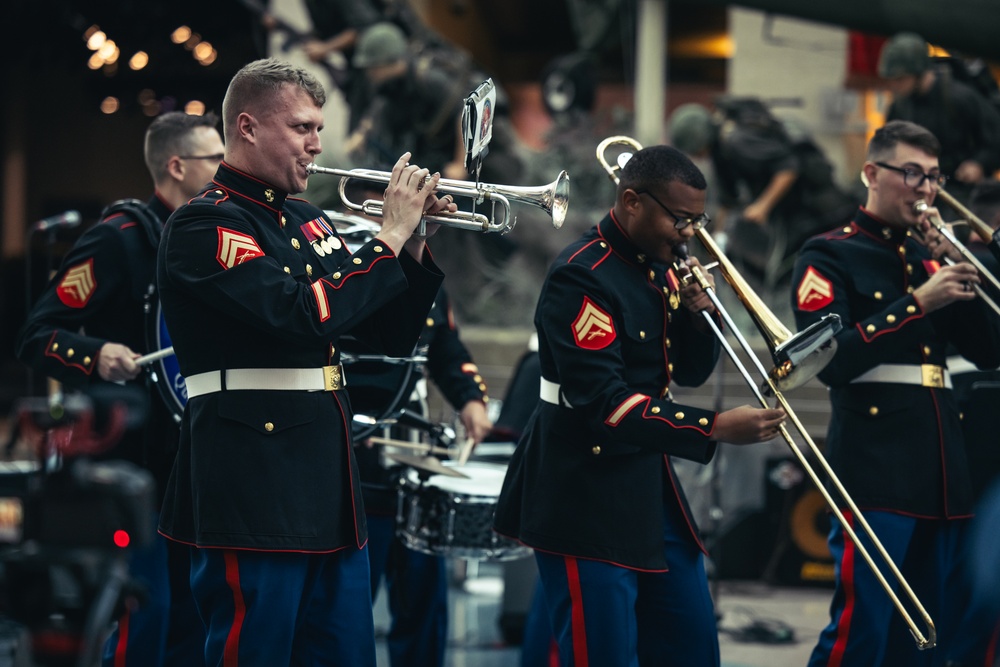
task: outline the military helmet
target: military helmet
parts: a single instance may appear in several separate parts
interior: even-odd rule
[[[383,22],[374,24],[363,31],[358,39],[353,60],[354,66],[358,68],[374,67],[391,63],[404,58],[407,53],[407,39],[401,28],[392,23]]]
[[[878,68],[880,77],[889,79],[907,75],[919,75],[929,69],[931,64],[927,43],[922,37],[913,33],[899,33],[887,42],[881,51]]]
[[[694,103],[680,105],[671,115],[669,121],[670,140],[674,147],[690,155],[697,155],[708,148],[713,138],[714,130],[713,123],[710,112],[702,105]]]

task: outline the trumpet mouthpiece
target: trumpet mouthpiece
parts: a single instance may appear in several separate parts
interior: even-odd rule
[[[689,258],[689,254],[688,247],[686,242],[682,242],[673,246],[672,252],[675,257],[680,260],[685,261]]]
[[[920,199],[920,200],[915,201],[912,207],[915,213],[922,213],[927,210],[928,204],[924,200]]]

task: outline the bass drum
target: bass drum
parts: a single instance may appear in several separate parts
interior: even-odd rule
[[[176,423],[180,424],[188,398],[186,384],[180,371],[176,356],[172,354],[148,364],[147,370],[148,377],[155,386],[169,413]],[[147,349],[152,352],[173,346],[165,324],[159,302],[149,298],[145,305],[145,330]]]

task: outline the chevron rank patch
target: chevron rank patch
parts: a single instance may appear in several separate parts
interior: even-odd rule
[[[63,304],[72,308],[84,308],[96,289],[97,285],[93,269],[93,257],[85,262],[71,267],[66,273],[56,289],[58,297]]]
[[[615,340],[616,334],[611,316],[596,305],[588,297],[584,297],[583,305],[572,325],[574,337],[577,345],[583,349],[596,350],[605,348]]]
[[[228,229],[219,227],[218,232],[218,249],[217,260],[226,269],[230,269],[237,265],[264,254],[253,237]]]
[[[809,266],[802,278],[797,289],[797,303],[800,310],[811,312],[819,310],[830,304],[833,300],[833,287],[831,281],[823,277],[814,267]]]

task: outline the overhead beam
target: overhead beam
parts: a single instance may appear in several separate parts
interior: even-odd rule
[[[1000,3],[996,0],[840,0],[834,2],[820,2],[809,0],[673,0],[687,4],[726,6],[733,5],[835,25],[854,30],[889,36],[902,31],[915,32],[934,44],[965,55],[1000,61],[1000,41],[997,37],[997,28],[1000,24]]]

